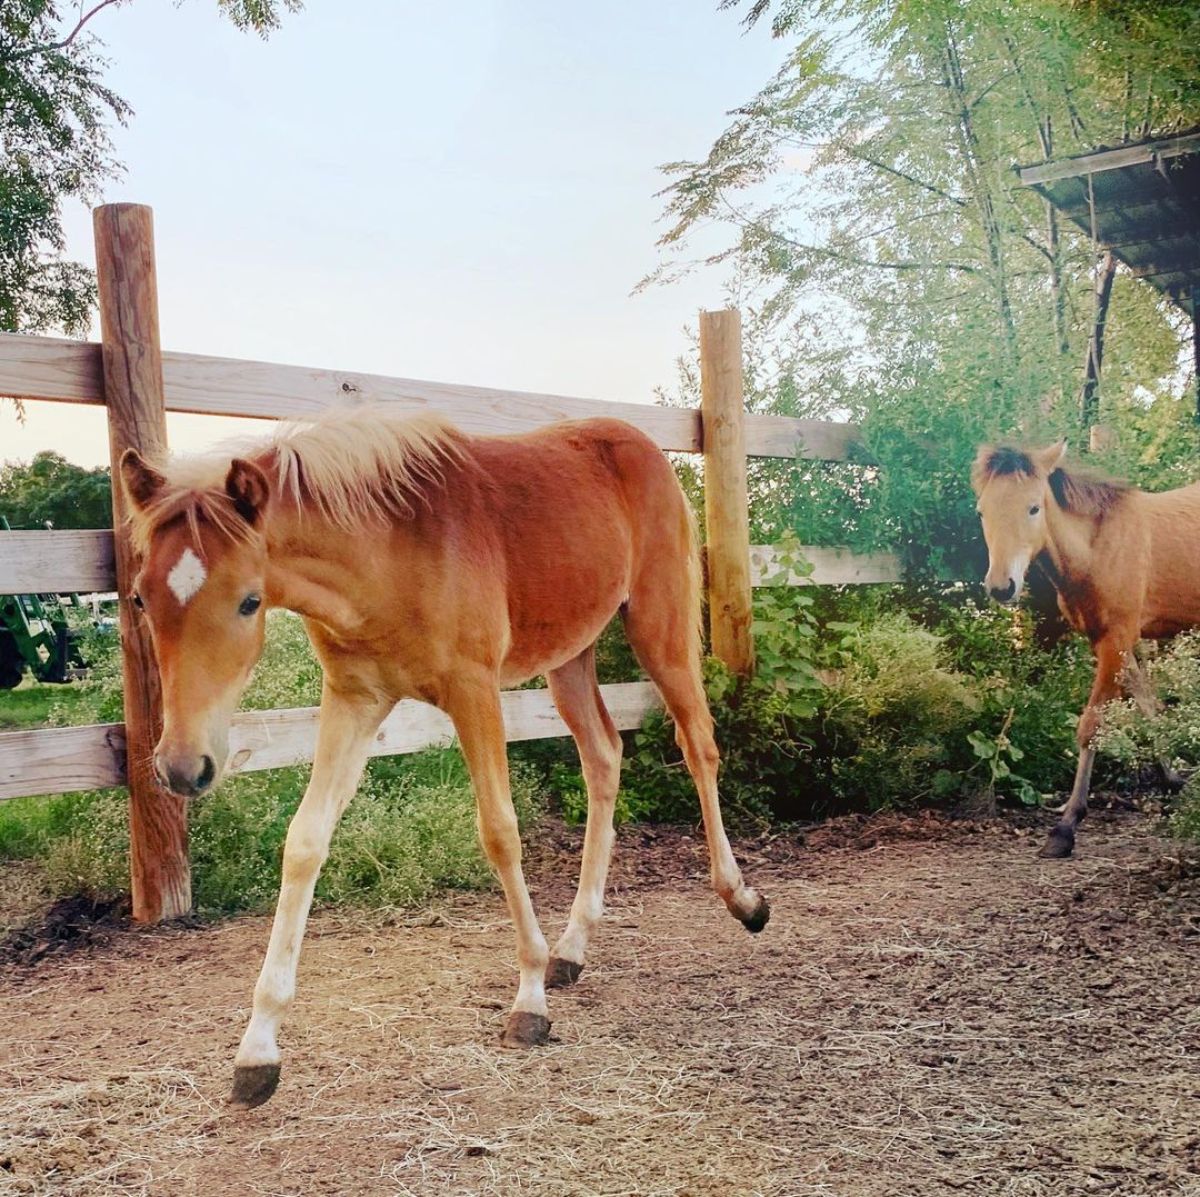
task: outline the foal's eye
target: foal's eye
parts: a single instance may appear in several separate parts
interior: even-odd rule
[[[1030,507],[1029,512],[1030,516],[1036,516],[1040,511],[1040,506],[1036,504]]]
[[[131,600],[136,608],[140,610],[144,610],[144,603],[140,595],[135,591],[131,596]]]
[[[251,594],[244,599],[239,607],[239,613],[244,616],[249,616],[254,614],[259,608],[261,604],[261,597],[255,594]]]

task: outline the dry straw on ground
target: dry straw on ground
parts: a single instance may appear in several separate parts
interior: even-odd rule
[[[1073,863],[1036,861],[1036,837],[1004,824],[949,826],[930,820],[886,820],[813,831],[808,847],[787,839],[743,845],[751,873],[772,895],[776,917],[762,937],[748,937],[705,890],[705,860],[695,838],[623,832],[607,918],[580,986],[553,999],[554,1043],[535,1053],[503,1053],[494,1045],[514,980],[511,939],[496,895],[451,898],[421,916],[318,915],[311,928],[279,1095],[261,1110],[235,1116],[222,1104],[267,922],[241,919],[199,930],[116,934],[110,942],[4,972],[0,1056],[0,1191],[24,1194],[415,1194],[871,1197],[966,1193],[1034,1197],[1200,1193],[1200,887],[1193,866],[1138,818],[1092,822]],[[532,853],[537,900],[551,927],[565,916],[575,862],[571,833],[553,832]]]

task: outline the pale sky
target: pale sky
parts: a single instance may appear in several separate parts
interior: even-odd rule
[[[128,173],[106,190],[106,200],[148,203],[155,211],[161,329],[165,349],[647,403],[655,386],[669,384],[698,309],[722,306],[724,277],[717,269],[632,297],[631,289],[658,262],[660,163],[705,154],[733,108],[757,92],[784,54],[764,27],[743,35],[738,12],[716,12],[717,0],[616,0],[597,6],[546,0],[390,0],[312,0],[267,42],[239,33],[217,15],[214,0],[138,0],[96,18],[112,64],[106,81],[136,109],[128,128],[115,130],[116,150]],[[70,405],[30,404],[24,428],[7,405],[0,406],[0,459],[26,459],[46,447],[88,466],[108,461],[102,412]],[[232,421],[180,416],[169,420],[172,448],[199,448],[230,433]],[[90,213],[69,212],[69,251],[78,260],[93,263]]]

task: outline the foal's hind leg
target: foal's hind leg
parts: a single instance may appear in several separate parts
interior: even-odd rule
[[[717,787],[719,755],[713,734],[713,722],[702,683],[696,630],[688,626],[688,608],[672,609],[673,595],[667,590],[660,594],[633,595],[625,616],[627,635],[638,658],[659,689],[676,725],[676,737],[699,795],[709,853],[712,885],[733,915],[751,932],[761,931],[770,917],[766,899],[744,883],[723,826]]]
[[[622,741],[603,702],[595,674],[595,645],[546,676],[557,708],[576,741],[588,794],[588,814],[581,865],[579,886],[566,929],[552,952],[546,975],[547,987],[562,987],[573,983],[582,972],[589,935],[602,916],[604,887],[614,842],[613,813],[619,783]]]

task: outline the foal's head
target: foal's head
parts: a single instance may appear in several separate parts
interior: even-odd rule
[[[1053,501],[1049,481],[1065,457],[1066,441],[1038,450],[985,446],[980,449],[972,473],[972,483],[978,499],[977,505],[989,554],[989,564],[984,584],[992,598],[1004,604],[1015,602],[1021,594],[1028,566],[1047,546],[1046,505]]]
[[[143,562],[130,598],[142,610],[150,628],[162,681],[164,725],[153,759],[159,782],[179,795],[196,796],[216,785],[228,755],[228,728],[233,711],[263,647],[266,549],[263,527],[270,491],[266,475],[253,462],[233,460],[221,485],[194,489],[177,486],[130,449],[122,459],[120,472]]]

